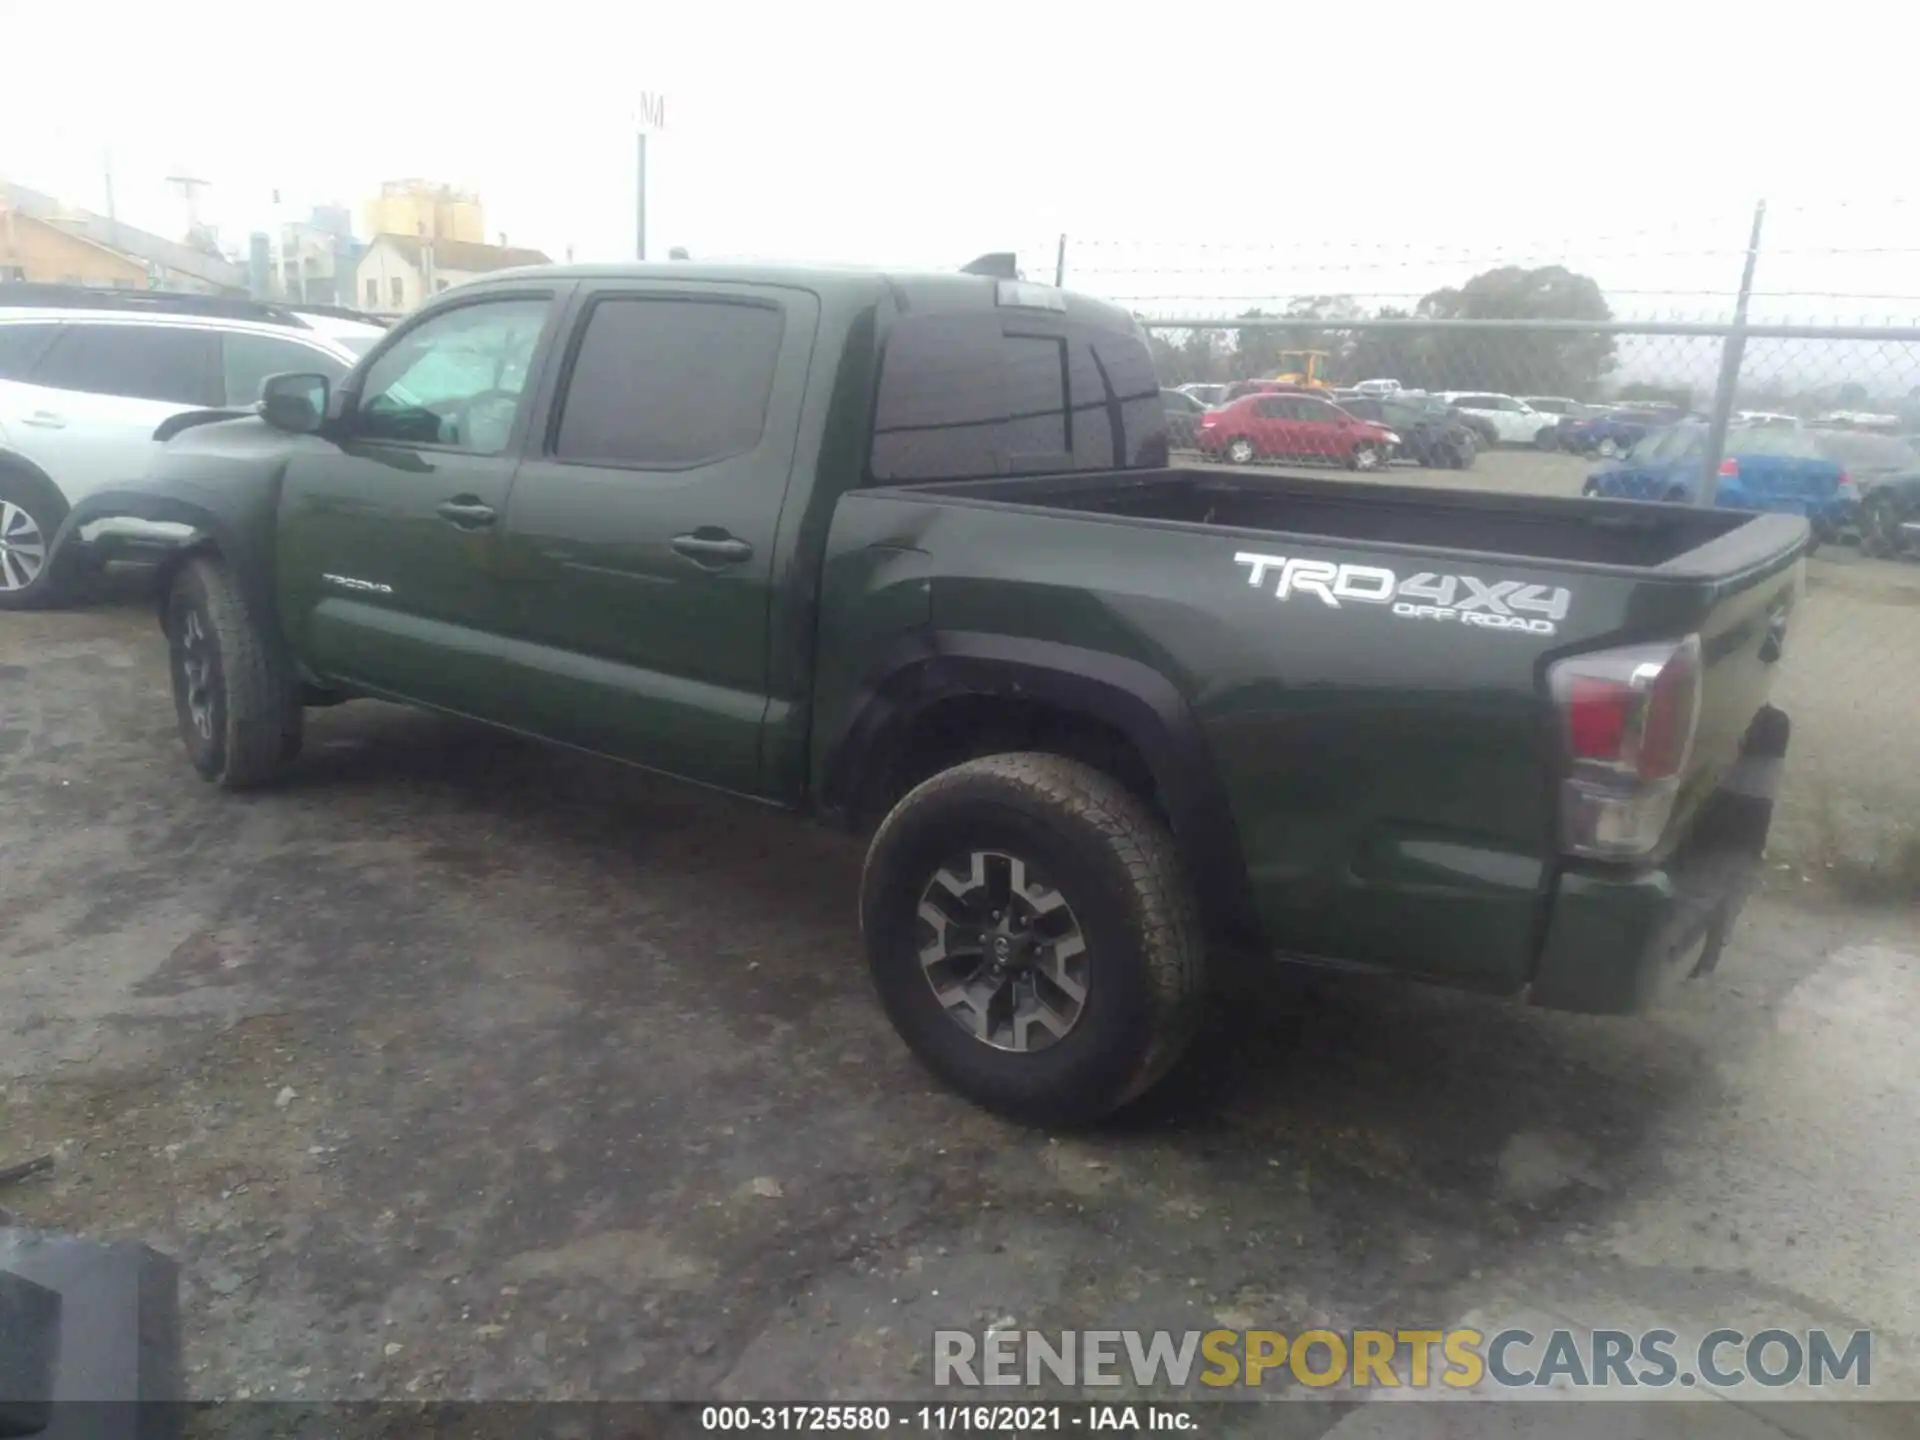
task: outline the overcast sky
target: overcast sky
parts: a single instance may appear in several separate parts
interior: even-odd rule
[[[202,212],[232,245],[271,222],[275,187],[290,219],[318,200],[361,205],[383,179],[419,175],[473,186],[495,237],[587,260],[632,254],[632,104],[644,88],[666,92],[667,130],[652,142],[652,250],[953,266],[989,249],[1017,248],[1030,268],[1051,273],[1055,236],[1068,234],[1068,281],[1155,310],[1231,311],[1279,295],[1328,291],[1411,298],[1495,264],[1563,261],[1596,276],[1623,315],[1708,315],[1734,290],[1753,200],[1772,203],[1759,290],[1797,292],[1755,307],[1780,318],[1919,319],[1920,228],[1910,94],[1919,24],[1906,6],[1833,3],[1794,12],[1705,4],[1139,6],[1092,4],[621,6],[550,0],[536,6],[246,6],[214,11],[96,3],[82,32],[52,7],[0,0],[7,83],[0,85],[0,174],[100,210],[108,154],[121,218],[178,235],[185,212],[163,178],[184,171],[209,181]]]

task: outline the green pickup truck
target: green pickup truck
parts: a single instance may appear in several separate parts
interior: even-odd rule
[[[837,822],[870,837],[859,905],[866,957],[886,1012],[924,1064],[974,1101],[1034,1123],[1082,1123],[1122,1105],[1167,1072],[1195,1028],[1211,955],[1314,961],[1388,971],[1595,1014],[1641,1009],[1668,979],[1712,969],[1762,855],[1789,725],[1765,697],[1803,581],[1808,529],[1800,518],[1170,466],[1158,384],[1139,325],[1122,309],[1056,289],[986,276],[672,265],[522,269],[462,285],[396,327],[343,381],[275,375],[252,412],[201,412],[168,421],[152,475],[81,503],[56,541],[109,514],[185,523],[194,536],[163,567],[162,607],[180,734],[199,773],[231,789],[264,783],[299,751],[303,708],[373,696],[468,717]]]

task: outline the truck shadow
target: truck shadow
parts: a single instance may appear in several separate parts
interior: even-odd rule
[[[981,1123],[965,1102],[933,1090],[889,1033],[867,986],[854,910],[861,850],[847,838],[749,804],[470,724],[370,704],[315,715],[307,752],[284,787],[345,819],[405,810],[407,832],[451,882],[482,881],[510,870],[542,875],[579,939],[576,983],[609,1008],[665,993],[743,1038],[774,1017],[785,1053],[752,1062],[740,1083],[752,1092],[761,1067],[796,1076],[834,1076],[832,1098],[884,1134]],[[1277,967],[1218,1000],[1186,1061],[1155,1091],[1100,1128],[1073,1138],[1117,1167],[1179,1165],[1212,1183],[1257,1190],[1279,1179],[1304,1184],[1361,1232],[1399,1213],[1508,1238],[1591,1211],[1656,1162],[1645,1141],[1666,1113],[1709,1084],[1710,1066],[1697,1045],[1656,1021],[1577,1018],[1409,983]],[[636,967],[627,940],[663,932],[683,936],[671,958]],[[1044,1136],[988,1122],[1014,1154],[1044,1143]],[[838,1063],[851,1038],[873,1059],[854,1074]]]

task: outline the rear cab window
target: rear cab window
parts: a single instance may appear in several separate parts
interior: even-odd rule
[[[1149,350],[1137,337],[1058,316],[964,311],[904,315],[894,323],[886,341],[875,411],[869,471],[873,481],[882,484],[1164,465],[1167,461],[1166,413]]]

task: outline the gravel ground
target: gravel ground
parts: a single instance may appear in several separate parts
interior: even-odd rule
[[[178,750],[152,613],[131,600],[67,614],[0,617],[0,1116],[0,1161],[52,1150],[57,1168],[0,1196],[26,1223],[146,1240],[183,1261],[190,1382],[196,1395],[299,1397],[897,1397],[927,1392],[933,1327],[1403,1326],[1515,1315],[1876,1326],[1876,1393],[1920,1396],[1904,1366],[1920,1324],[1920,1257],[1910,1241],[1920,1153],[1910,1102],[1919,1078],[1920,926],[1909,891],[1855,884],[1845,805],[1884,821],[1920,786],[1913,721],[1915,570],[1819,560],[1784,694],[1799,725],[1783,844],[1717,978],[1642,1021],[1581,1020],[1395,983],[1287,975],[1219,1010],[1192,1062],[1136,1113],[1093,1135],[1051,1137],[1005,1126],[930,1086],[868,996],[851,912],[859,855],[847,841],[756,809],[446,721],[366,703],[315,714],[298,770],[269,794],[222,798],[193,778]],[[1233,1433],[1381,1433],[1395,1407],[1271,1406]],[[1474,477],[1519,486],[1565,457],[1497,454]]]

